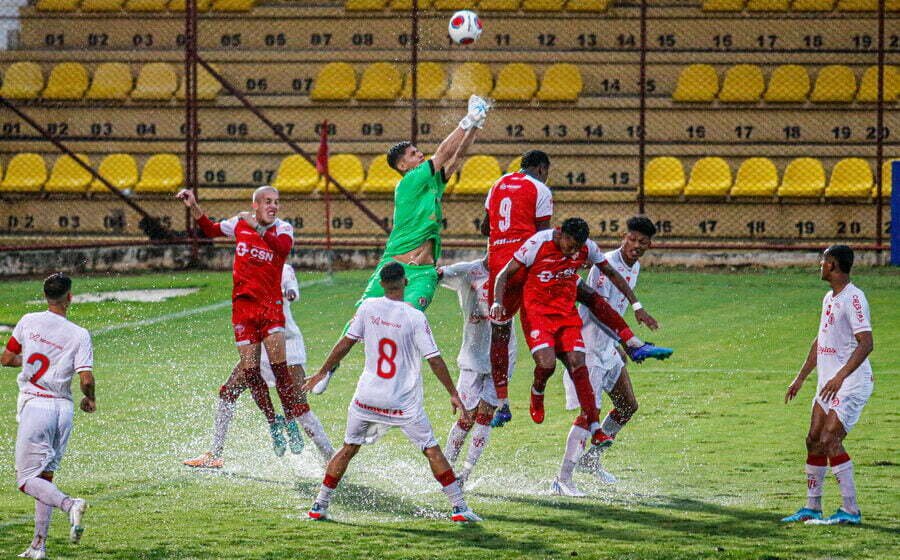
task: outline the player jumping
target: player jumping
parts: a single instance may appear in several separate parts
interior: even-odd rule
[[[285,337],[285,317],[282,305],[281,278],[285,261],[293,245],[293,229],[290,224],[277,218],[279,203],[279,192],[271,186],[263,186],[255,190],[252,199],[252,212],[242,212],[232,218],[215,223],[211,221],[199,206],[192,191],[186,188],[176,195],[188,208],[205,235],[210,238],[225,236],[237,240],[233,267],[232,320],[236,343],[240,357],[240,373],[230,378],[220,389],[220,397],[227,402],[234,402],[246,386],[263,402],[268,398],[268,389],[260,371],[260,344],[264,345],[275,380],[276,389],[285,412],[286,421],[298,419],[309,411],[309,407],[304,403],[286,362]],[[262,408],[268,422],[276,449],[280,446],[276,438],[281,437],[281,429],[270,403]]]
[[[293,317],[290,308],[291,303],[300,298],[300,288],[292,266],[284,263],[281,282],[285,328],[286,361],[292,377],[299,388],[305,380],[306,351],[303,336]],[[240,385],[237,380],[241,374],[240,363],[233,368],[230,380],[225,384],[234,387],[219,398],[214,423],[214,432],[211,450],[195,458],[183,461],[185,465],[197,468],[221,468],[224,464],[222,457],[226,438],[236,405],[236,398],[248,387]],[[288,421],[279,416],[275,416],[275,421],[269,427],[278,431],[272,433],[275,455],[283,456],[288,445],[294,454],[300,454],[305,446],[295,420]],[[301,392],[299,399],[308,411],[297,418],[306,433],[314,442],[325,461],[329,460],[334,451],[320,422],[314,413],[310,411],[306,399],[306,394]],[[275,379],[266,350],[262,347],[260,368],[262,377],[268,388],[275,387]],[[267,418],[275,413],[268,389],[260,395],[258,390],[250,393]],[[288,435],[288,442],[281,433],[283,427]]]
[[[485,201],[485,216],[481,223],[481,232],[489,237],[489,300],[495,301],[493,290],[497,277],[523,243],[536,233],[549,228],[553,210],[552,195],[545,183],[549,175],[550,161],[547,154],[539,150],[531,150],[522,155],[521,169],[517,172],[504,175],[491,188]],[[505,401],[508,397],[507,360],[512,318],[521,306],[523,296],[522,287],[526,277],[524,270],[518,268],[508,281],[502,304],[505,313],[493,317],[491,348],[492,375],[498,397]],[[603,297],[582,284],[577,288],[577,301],[588,307],[598,319],[616,333],[633,361],[640,362],[647,358],[665,359],[672,354],[672,350],[645,343],[635,336],[624,320]],[[658,324],[642,307],[625,281],[610,267],[604,265],[603,271],[634,307],[636,320],[654,330]],[[498,418],[500,425],[509,418]],[[505,414],[502,408],[498,415]]]
[[[456,522],[480,521],[479,517],[466,505],[460,485],[450,465],[439,447],[423,405],[423,385],[420,371],[422,358],[426,359],[435,375],[450,395],[450,402],[454,412],[459,408],[463,417],[467,415],[435,342],[425,314],[404,302],[404,291],[407,284],[404,267],[399,263],[387,263],[379,269],[380,282],[385,296],[365,300],[358,308],[345,335],[335,346],[318,373],[307,381],[303,389],[309,389],[324,378],[358,341],[363,340],[365,348],[365,366],[348,409],[348,419],[343,447],[329,461],[320,491],[309,513],[311,519],[325,519],[332,494],[352,459],[364,443],[372,443],[387,429],[396,426],[426,455],[435,477],[441,485],[453,508],[452,520]]]
[[[462,342],[457,361],[460,372],[457,387],[462,403],[475,422],[461,418],[453,425],[447,438],[447,460],[454,464],[468,435],[472,436],[463,468],[458,477],[460,484],[464,485],[476,463],[482,454],[489,440],[494,414],[499,404],[492,379],[489,349],[491,332],[489,324],[487,289],[488,274],[486,257],[475,261],[457,263],[438,269],[442,285],[457,292],[464,322]],[[515,336],[509,346],[509,372],[514,370],[516,353]]]
[[[17,405],[18,430],[15,447],[16,484],[19,489],[35,499],[35,528],[32,543],[19,557],[26,558],[46,558],[46,542],[54,507],[68,514],[70,525],[70,540],[77,544],[83,533],[82,518],[87,507],[85,499],[67,497],[52,481],[61,463],[73,425],[74,407],[70,384],[74,375],[78,373],[83,397],[80,403],[81,410],[89,414],[96,410],[94,388],[92,343],[89,332],[65,318],[72,301],[70,278],[58,272],[45,279],[43,289],[49,310],[24,315],[16,325],[0,359],[2,366],[23,368],[17,379],[20,389]]]
[[[861,524],[861,514],[857,501],[853,464],[842,442],[856,423],[874,388],[874,377],[868,357],[874,347],[868,302],[863,292],[850,281],[850,272],[855,258],[852,249],[845,245],[833,245],[824,251],[821,261],[821,279],[829,283],[832,289],[824,296],[819,331],[799,372],[788,388],[785,397],[786,403],[795,397],[814,368],[818,371],[818,382],[813,401],[810,427],[806,440],[807,452],[807,505],[792,515],[782,518],[783,522],[806,522],[812,524]],[[822,519],[822,500],[824,480],[829,463],[838,483],[843,503],[831,517]]]
[[[572,481],[573,469],[578,466],[594,474],[604,483],[615,483],[616,478],[601,467],[600,454],[612,444],[616,436],[637,410],[638,405],[627,369],[615,341],[585,305],[578,309],[583,323],[582,334],[587,349],[585,354],[590,380],[596,396],[596,404],[599,412],[602,392],[607,392],[614,406],[601,423],[600,442],[583,453],[590,431],[580,415],[570,430],[560,471],[555,486],[561,494],[572,496],[583,496]],[[639,260],[650,246],[656,229],[652,221],[645,216],[635,216],[626,221],[627,230],[618,249],[605,253],[606,260],[628,283],[631,288],[635,288],[640,270]],[[624,314],[629,304],[627,299],[597,267],[592,267],[586,283],[610,303],[619,314]],[[576,390],[569,375],[564,373],[563,380],[566,396],[567,409],[576,409],[579,405]]]

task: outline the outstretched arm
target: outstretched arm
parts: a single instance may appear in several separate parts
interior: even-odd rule
[[[332,349],[329,355],[317,374],[307,379],[301,389],[303,391],[309,391],[325,377],[328,371],[332,371],[350,351],[357,341],[349,336],[343,336],[335,345]]]
[[[635,317],[637,321],[653,330],[658,329],[658,323],[649,313],[644,310],[638,301],[637,297],[628,283],[609,262],[605,261],[596,264],[603,274],[608,277],[613,284],[626,298],[631,303],[635,313]]]
[[[465,132],[460,143],[452,154],[442,166],[444,170],[445,177],[449,177],[458,171],[461,165],[467,151],[474,141],[480,129],[473,127]],[[435,162],[435,168],[438,168]]]

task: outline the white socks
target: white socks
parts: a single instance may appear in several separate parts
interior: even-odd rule
[[[327,509],[330,503],[331,497],[335,489],[322,484],[318,495],[315,501]]]
[[[445,455],[448,461],[451,465],[456,462],[469,431],[460,426],[459,421],[453,424],[447,437]]]
[[[451,483],[442,487],[442,491],[445,493],[453,507],[459,507],[466,508],[466,503],[464,499],[462,490],[457,480],[455,480]]]
[[[622,425],[612,418],[611,414],[607,414],[602,423],[601,428],[604,434],[611,437],[615,437],[620,430],[622,429]]]
[[[807,508],[818,511],[822,511],[822,500],[824,479],[827,471],[827,466],[820,466],[806,463],[807,485]]]
[[[487,425],[477,422],[471,430],[471,440],[468,449],[466,461],[466,468],[470,470],[472,469],[482,454],[489,440],[491,429],[489,418]]]
[[[837,465],[832,465],[832,471],[838,483],[843,502],[842,508],[849,513],[854,514],[859,514],[854,477],[854,471],[852,461],[848,460]]]
[[[53,507],[36,500],[35,503],[35,523],[34,536],[31,545],[32,549],[40,550],[45,549],[46,541],[52,519]]]
[[[214,457],[221,457],[224,447],[231,420],[232,420],[236,406],[236,402],[229,402],[223,399],[219,399],[214,422],[214,432],[211,450]]]
[[[320,453],[327,462],[335,452],[319,420],[311,410],[295,419],[300,423],[308,437],[313,441]]]
[[[559,474],[559,479],[566,482],[571,481],[573,472],[577,462],[584,450],[586,442],[591,433],[580,426],[572,425],[566,441],[566,446]]]
[[[23,491],[45,505],[58,508],[66,512],[70,510],[74,501],[59,490],[53,483],[41,478],[32,478],[27,480],[23,487]]]
[[[626,341],[625,340],[625,345],[630,348],[638,348],[644,345],[644,342],[637,337],[633,336]]]

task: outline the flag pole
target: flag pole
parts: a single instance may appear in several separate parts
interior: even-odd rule
[[[324,195],[325,209],[326,255],[326,271],[329,279],[333,279],[333,253],[331,233],[331,208],[330,185],[330,175],[328,161],[329,157],[327,140],[328,134],[328,120],[322,121],[320,143],[317,160],[317,166],[325,181]]]

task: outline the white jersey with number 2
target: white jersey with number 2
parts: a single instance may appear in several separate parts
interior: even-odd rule
[[[379,422],[389,424],[402,424],[415,419],[423,413],[423,387],[421,375],[421,361],[440,355],[425,314],[404,302],[381,297],[364,300],[358,309],[348,329],[346,336],[352,339],[365,341],[365,365],[350,406],[359,414]]]

